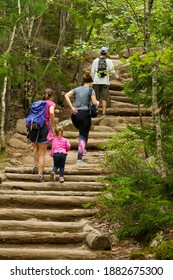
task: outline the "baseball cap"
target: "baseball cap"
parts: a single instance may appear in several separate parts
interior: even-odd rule
[[[108,51],[108,48],[106,47],[102,47],[100,51],[100,53],[105,53],[105,55]]]

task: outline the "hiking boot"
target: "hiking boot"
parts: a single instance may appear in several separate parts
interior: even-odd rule
[[[76,163],[82,165],[86,163],[81,159],[78,159]]]
[[[32,172],[32,174],[38,174],[38,166],[34,166]]]
[[[54,173],[53,170],[50,174],[51,181],[56,181],[55,171]]]
[[[65,182],[64,181],[64,177],[59,177],[60,184],[61,183]]]
[[[37,180],[37,182],[45,182],[44,177],[42,175],[38,175]]]

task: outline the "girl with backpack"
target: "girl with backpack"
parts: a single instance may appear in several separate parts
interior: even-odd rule
[[[50,129],[54,132],[55,128],[54,120],[55,116],[55,108],[56,104],[53,101],[54,91],[50,88],[46,88],[44,91],[43,95],[42,100],[46,100],[46,109],[45,113],[46,115],[45,122],[44,126],[38,129],[33,127],[28,129],[28,133],[27,137],[32,144],[33,145],[34,155],[34,166],[32,172],[34,174],[38,174],[37,181],[38,182],[44,182],[44,178],[43,176],[45,164],[45,157],[47,149],[48,143],[47,136]]]
[[[89,113],[89,109],[90,99],[97,108],[99,104],[99,103],[96,98],[95,93],[95,91],[90,87],[92,87],[92,83],[93,81],[89,71],[86,71],[83,76],[83,85],[79,87],[73,89],[66,93],[65,96],[66,101],[71,110],[72,114],[71,115],[71,119],[74,126],[78,129],[79,133],[78,151],[77,160],[77,164],[84,164],[82,158],[87,145],[91,123],[91,117]],[[75,102],[76,103],[72,104],[70,98],[75,97]]]
[[[59,126],[55,128],[55,137],[52,130],[49,131],[47,138],[48,141],[52,143],[52,146],[50,154],[53,158],[54,165],[52,169],[52,171],[50,175],[52,181],[56,181],[56,173],[59,168],[60,170],[60,175],[59,180],[62,184],[64,181],[64,173],[66,158],[67,154],[71,147],[71,145],[67,139],[63,137],[63,128],[60,126]]]

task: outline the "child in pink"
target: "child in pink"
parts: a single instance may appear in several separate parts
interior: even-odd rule
[[[51,180],[54,181],[56,180],[56,176],[55,176],[58,169],[59,167],[60,171],[60,175],[59,180],[61,183],[64,182],[64,173],[66,158],[67,154],[71,147],[71,145],[67,139],[63,137],[63,128],[60,126],[59,126],[55,128],[55,136],[53,136],[53,133],[51,129],[49,132],[47,138],[48,141],[52,143],[52,146],[50,154],[53,158],[54,165],[52,169],[52,171],[50,175],[51,176]]]

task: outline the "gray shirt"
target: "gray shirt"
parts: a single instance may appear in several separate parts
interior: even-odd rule
[[[78,87],[72,90],[74,94],[75,98],[75,100],[74,105],[73,103],[74,108],[81,110],[88,110],[88,106],[91,99],[91,95],[95,95],[95,91],[89,87],[85,86],[82,86]]]

